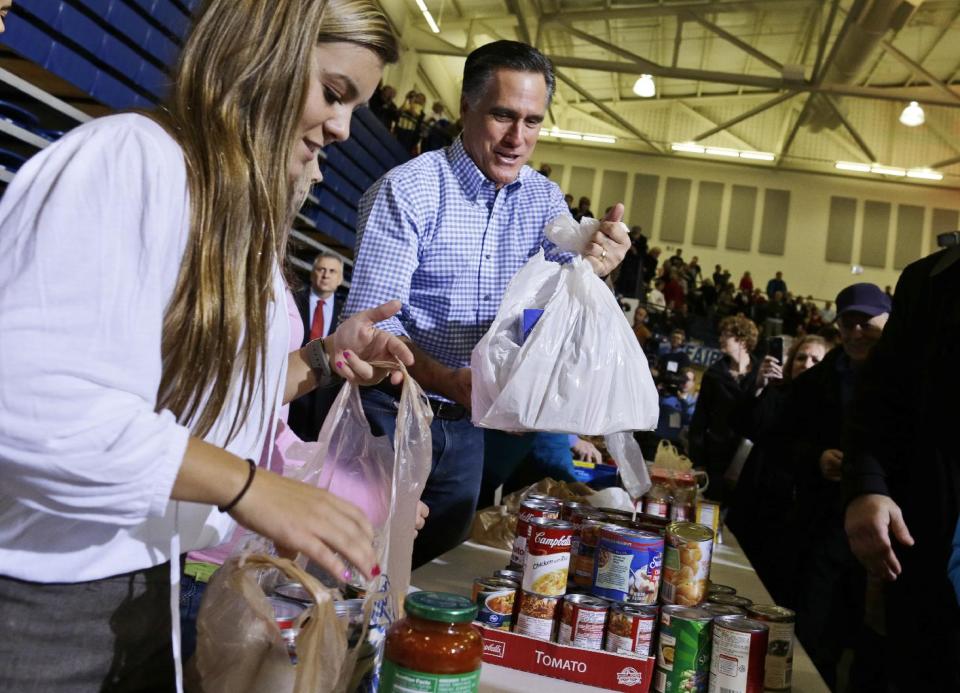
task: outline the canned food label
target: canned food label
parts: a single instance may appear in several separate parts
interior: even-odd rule
[[[590,649],[601,649],[606,618],[606,611],[594,611],[583,609],[576,609],[568,616],[567,611],[568,607],[564,607],[565,610],[560,624],[557,641],[561,644],[567,644]]]
[[[751,644],[751,634],[718,627],[714,630],[713,643],[713,650],[710,671],[710,693],[746,693],[748,689],[749,661]]]
[[[668,514],[668,507],[666,503],[658,502],[651,502],[653,501],[645,503],[643,511],[648,514],[666,518]]]
[[[544,618],[532,616],[521,612],[518,616],[515,632],[542,640],[549,641],[553,639],[553,634],[554,622],[553,618]]]
[[[526,552],[526,537],[520,535],[519,532],[520,528],[518,525],[518,532],[513,545],[510,562],[510,565],[515,566],[522,566]]]
[[[595,573],[592,591],[595,595],[621,601],[625,600],[644,604],[655,604],[658,596],[662,557],[662,546],[656,543],[640,546],[628,546],[610,542],[604,537],[597,550]]]
[[[477,598],[478,610],[477,621],[484,623],[488,627],[504,630],[510,630],[512,623],[512,616],[516,594],[516,590],[504,590],[502,591],[479,593]]]
[[[658,638],[655,683],[655,689],[661,693],[703,693],[707,690],[710,659],[710,622],[688,621],[674,618],[665,620]]]
[[[570,558],[570,553],[560,553],[541,555],[528,554],[523,577],[523,589],[536,594],[551,596],[560,596],[565,595]]]
[[[663,601],[668,604],[678,604],[688,606],[694,606],[706,600],[707,595],[712,547],[712,541],[708,540],[701,542],[684,542],[678,546],[670,544],[665,549],[663,561],[663,583],[661,589]]]
[[[767,622],[769,629],[769,635],[768,648],[765,663],[765,688],[776,690],[785,690],[791,688],[793,653],[794,623]]]
[[[610,612],[605,649],[610,652],[638,656],[647,657],[651,656],[651,648],[655,619],[632,614],[624,613],[615,610]]]
[[[461,674],[434,674],[418,672],[400,667],[388,659],[384,659],[379,689],[380,693],[420,692],[425,693],[475,693],[479,690],[480,670]]]

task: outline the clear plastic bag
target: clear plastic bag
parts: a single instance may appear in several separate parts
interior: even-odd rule
[[[398,616],[409,585],[417,505],[431,468],[432,448],[430,429],[433,414],[421,388],[400,365],[404,379],[393,446],[387,436],[374,436],[364,415],[358,387],[345,384],[326,419],[317,443],[308,443],[294,453],[306,461],[290,477],[330,491],[359,505],[375,528],[375,545],[383,574],[365,586],[365,632],[360,644],[348,651],[346,644],[346,624],[331,616],[337,591],[325,587],[298,564],[269,555],[275,551],[269,541],[255,535],[217,571],[206,592],[198,620],[198,648],[194,662],[199,679],[192,688],[207,693],[336,693],[373,692],[377,689],[383,637],[387,628]],[[295,577],[323,602],[331,605],[317,609],[323,627],[319,642],[307,641],[305,654],[311,662],[302,674],[303,666],[292,667],[279,648],[282,642],[265,595],[278,583]],[[360,648],[373,646],[370,671],[359,681],[352,677]],[[312,632],[305,627],[297,641],[298,659],[301,654],[301,639]],[[396,368],[397,364],[376,364]]]
[[[632,497],[639,498],[650,484],[640,450],[630,432],[656,428],[660,405],[647,360],[615,297],[582,256],[575,257],[567,266],[545,260],[542,249],[512,278],[493,324],[472,352],[472,418],[477,426],[507,431],[546,431],[607,436],[608,448],[621,469],[625,487]],[[582,252],[601,222],[585,217],[580,224],[565,216],[550,222],[544,233],[562,250]],[[524,341],[518,329],[525,309],[543,309],[543,314]]]

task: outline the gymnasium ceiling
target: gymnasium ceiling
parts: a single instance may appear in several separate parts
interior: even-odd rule
[[[773,162],[743,161],[754,165],[834,172],[837,161],[939,171],[945,178],[935,185],[960,186],[960,0],[508,0],[381,0],[400,32],[404,47],[418,56],[416,83],[449,105],[456,105],[464,56],[475,47],[502,37],[537,44],[555,63],[559,87],[544,128],[616,137],[616,144],[590,145],[658,154],[730,161],[730,156],[704,156],[673,151],[673,143],[774,154]],[[926,123],[913,129],[897,122],[903,108],[914,99],[925,110]],[[657,96],[641,99],[632,89],[641,73],[654,76]],[[417,2],[428,8],[440,31],[432,31]],[[865,176],[890,180],[873,172]]]

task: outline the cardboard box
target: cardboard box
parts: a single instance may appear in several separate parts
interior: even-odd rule
[[[651,684],[655,659],[630,657],[602,651],[589,650],[547,642],[523,635],[484,627],[476,622],[483,634],[484,644],[483,661],[514,669],[547,677],[562,679],[574,683],[588,685],[603,689],[631,693],[648,693]]]

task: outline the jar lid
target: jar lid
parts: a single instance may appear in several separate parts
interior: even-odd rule
[[[478,606],[468,598],[455,594],[440,592],[421,592],[410,593],[406,598],[404,604],[407,613],[416,617],[428,620],[450,623],[460,623],[472,621],[477,617]]]

